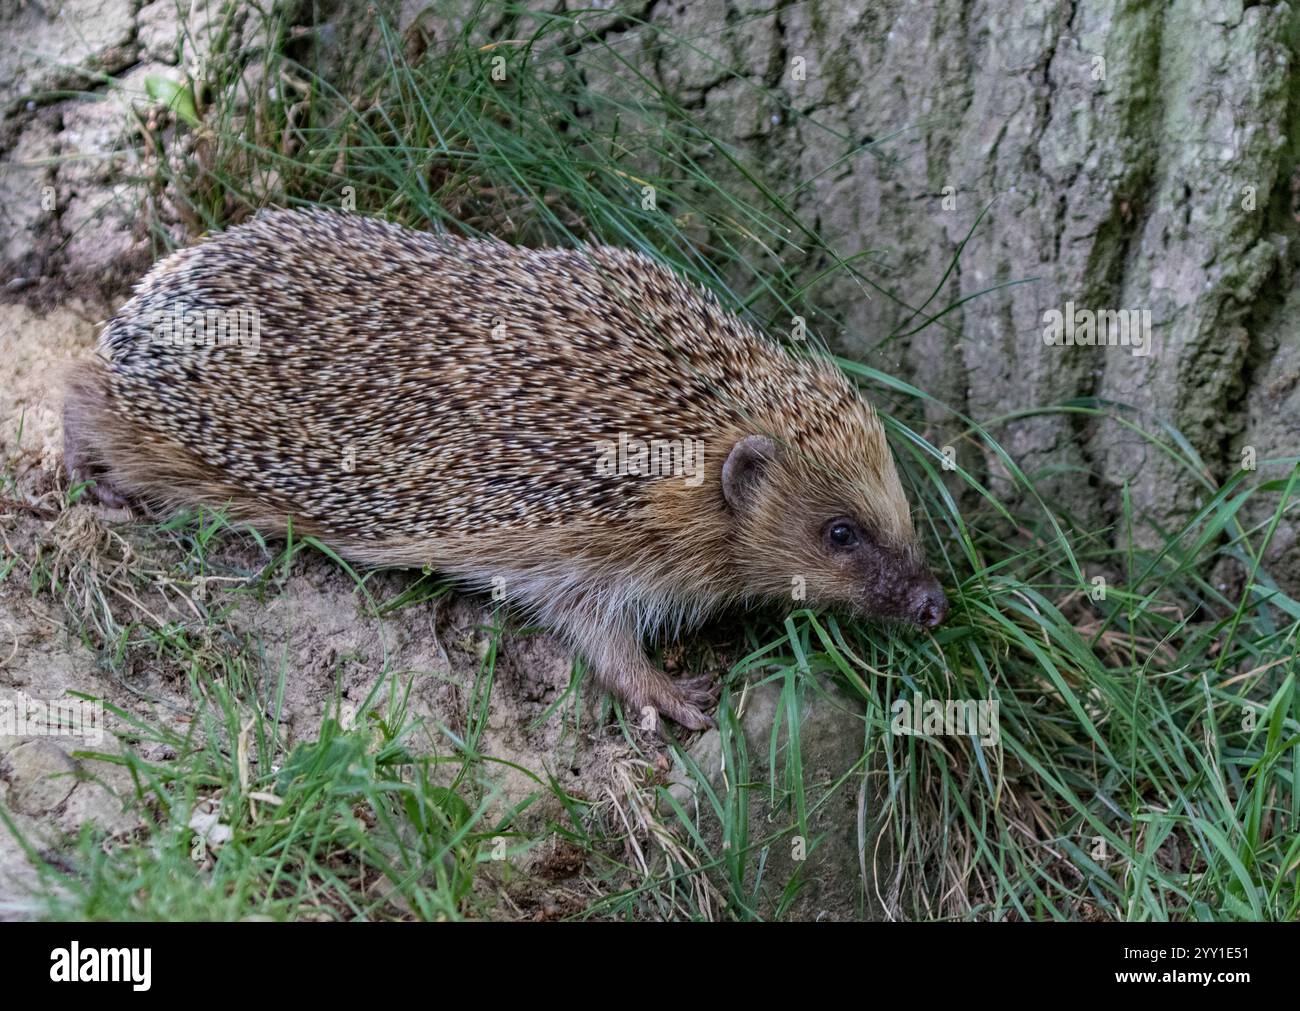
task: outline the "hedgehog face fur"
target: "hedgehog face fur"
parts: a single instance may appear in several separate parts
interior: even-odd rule
[[[733,555],[743,583],[768,597],[850,608],[862,616],[898,620],[929,627],[939,624],[946,610],[946,598],[919,555],[907,505],[891,459],[880,456],[878,445],[884,438],[876,419],[863,412],[827,446],[810,445],[802,451],[792,446],[781,446],[768,436],[747,436],[737,443],[724,466],[722,488],[734,518]],[[843,446],[851,445],[853,433],[868,435],[871,444],[853,447],[853,457],[832,465]]]
[[[73,373],[65,404],[65,462],[75,481],[94,479],[99,497],[164,513],[203,504],[273,535],[292,525],[362,564],[432,566],[473,586],[494,586],[584,653],[598,681],[630,705],[700,729],[715,689],[708,678],[671,680],[645,658],[644,637],[675,632],[724,606],[762,600],[847,606],[860,613],[931,627],[943,619],[947,600],[921,563],[908,507],[878,418],[838,369],[815,357],[790,355],[648,257],[608,247],[528,250],[496,242],[446,239],[353,215],[309,211],[268,213],[157,263],[101,334],[99,356]],[[632,466],[610,447],[631,445],[691,451],[657,457],[666,467]],[[222,340],[189,322],[254,321],[255,340]],[[160,337],[168,321],[185,320],[185,340]]]

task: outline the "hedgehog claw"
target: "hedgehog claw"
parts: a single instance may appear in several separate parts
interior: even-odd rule
[[[658,707],[661,714],[675,722],[685,729],[691,731],[701,731],[710,729],[716,726],[715,722],[698,708],[684,703]],[[662,734],[662,724],[659,730]]]
[[[674,721],[687,730],[698,731],[716,728],[716,722],[703,711],[703,707],[716,703],[721,688],[715,678],[705,675],[672,681],[667,680],[659,698],[655,700],[654,707],[663,716]]]
[[[689,677],[677,679],[674,684],[678,691],[691,701],[701,705],[714,703],[720,698],[721,690],[721,681],[708,673]]]

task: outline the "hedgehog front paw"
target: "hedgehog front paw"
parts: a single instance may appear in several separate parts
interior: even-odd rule
[[[721,695],[722,685],[719,679],[708,673],[674,680],[673,684],[686,702],[701,709],[710,709],[715,708]]]
[[[589,627],[585,649],[595,677],[600,684],[623,702],[628,718],[637,720],[644,731],[662,733],[661,718],[672,720],[687,730],[704,730],[716,725],[704,712],[704,708],[716,700],[717,688],[712,679],[692,677],[675,681],[646,658],[635,635],[629,630],[615,629],[602,636],[598,625],[594,630]]]
[[[661,684],[651,690],[647,708],[651,707],[664,717],[672,720],[687,730],[699,731],[716,727],[716,722],[703,711],[703,707],[716,701],[717,694],[716,681],[707,677],[695,677],[672,681],[665,676]]]

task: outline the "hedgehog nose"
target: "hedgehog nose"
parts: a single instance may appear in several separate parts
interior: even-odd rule
[[[933,578],[929,578],[914,590],[910,599],[912,620],[921,627],[931,629],[940,625],[946,616],[949,604],[946,596],[937,582]]]

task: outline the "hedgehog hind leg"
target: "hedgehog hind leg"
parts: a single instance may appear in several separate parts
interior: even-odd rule
[[[88,483],[90,491],[101,504],[110,508],[125,508],[128,504],[127,500],[108,478],[102,462],[97,435],[104,432],[106,408],[100,369],[92,362],[77,365],[66,382],[63,415],[64,445],[64,465],[71,487]]]

